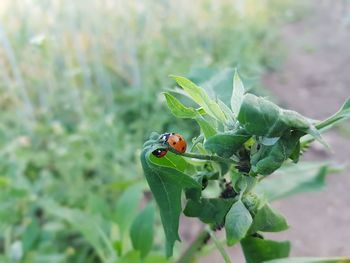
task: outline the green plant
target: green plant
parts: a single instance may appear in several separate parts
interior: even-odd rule
[[[185,93],[199,107],[195,108],[186,106],[170,93],[164,93],[171,112],[178,118],[193,118],[201,128],[201,134],[192,140],[192,146],[189,152],[179,153],[158,134],[153,133],[143,147],[141,158],[144,173],[155,200],[159,208],[166,239],[166,256],[172,256],[175,241],[180,240],[178,232],[180,212],[189,217],[196,217],[208,226],[198,237],[184,254],[179,258],[177,262],[191,262],[201,253],[197,252],[211,237],[223,256],[225,262],[231,262],[224,248],[213,232],[224,228],[226,233],[226,242],[229,247],[240,243],[248,263],[255,263],[289,257],[290,243],[263,239],[264,232],[279,232],[289,228],[286,219],[269,204],[270,200],[304,191],[310,191],[322,186],[324,178],[331,169],[327,164],[318,165],[298,164],[300,156],[315,139],[327,147],[320,133],[338,122],[350,117],[350,98],[338,112],[324,121],[313,121],[294,111],[283,109],[266,99],[246,92],[242,82],[236,72],[233,79],[233,88],[230,108],[218,99],[213,99],[202,89],[184,77],[172,76]],[[159,149],[168,152],[163,158],[158,158],[151,153]],[[287,176],[281,176],[269,181],[269,174],[287,172]],[[350,259],[330,259],[326,262],[349,262]],[[300,259],[300,262],[318,262],[317,259]],[[182,195],[184,191],[186,199],[184,209],[182,210]]]
[[[226,76],[231,76],[231,70],[217,72],[216,68],[238,66],[245,76],[259,76],[269,68],[273,68],[280,62],[281,48],[276,28],[289,9],[294,9],[295,1],[257,0],[244,1],[243,7],[237,2],[212,0],[185,2],[175,0],[155,1],[111,1],[89,0],[36,1],[0,0],[0,104],[2,109],[0,118],[0,262],[92,262],[125,261],[143,256],[145,261],[166,260],[157,254],[162,244],[158,214],[154,218],[154,240],[151,253],[144,257],[146,248],[139,253],[132,248],[141,249],[134,231],[132,241],[129,231],[140,208],[141,192],[148,189],[145,181],[140,181],[142,170],[137,160],[142,143],[151,130],[168,130],[190,126],[194,129],[182,129],[187,138],[198,132],[191,119],[187,122],[172,120],[163,99],[156,97],[161,88],[170,86],[171,80],[166,77],[169,73],[186,74],[212,93],[218,82],[225,81],[225,85],[219,85],[221,99],[226,98]],[[258,77],[245,82],[257,83]],[[150,207],[145,214],[151,220]]]

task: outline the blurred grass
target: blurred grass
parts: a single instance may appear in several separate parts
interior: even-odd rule
[[[250,86],[259,87],[259,78],[266,70],[276,68],[281,62],[283,51],[278,36],[278,27],[283,20],[297,17],[299,8],[292,1],[258,0],[223,1],[207,0],[203,1],[165,0],[161,1],[63,0],[6,0],[0,2],[0,121],[0,261],[43,262],[111,262],[130,248],[130,241],[120,235],[117,222],[117,203],[122,192],[138,181],[146,189],[138,159],[142,144],[151,131],[182,131],[186,137],[196,130],[190,121],[176,122],[165,107],[164,101],[159,92],[174,85],[167,76],[171,74],[185,75],[200,68],[204,79],[208,77],[203,69],[213,70],[237,67]],[[163,244],[159,238],[154,250],[162,249]]]

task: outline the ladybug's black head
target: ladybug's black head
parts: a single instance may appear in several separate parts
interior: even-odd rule
[[[171,134],[169,133],[165,133],[160,136],[160,140],[164,142],[167,142],[168,139]]]

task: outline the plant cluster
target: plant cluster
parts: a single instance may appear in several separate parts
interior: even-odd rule
[[[269,204],[269,189],[264,187],[265,179],[284,167],[297,167],[300,156],[315,139],[328,148],[320,133],[338,122],[350,117],[350,100],[347,100],[337,113],[323,121],[311,120],[294,111],[283,109],[265,98],[246,92],[242,82],[236,72],[233,79],[233,86],[230,107],[218,99],[214,100],[202,89],[184,77],[172,76],[187,96],[197,104],[196,108],[186,106],[170,93],[164,93],[171,112],[178,118],[188,118],[196,120],[202,132],[192,140],[192,148],[187,152],[180,152],[165,140],[163,136],[154,132],[144,146],[141,155],[141,160],[144,173],[155,200],[159,208],[166,239],[166,256],[172,256],[175,241],[180,240],[178,233],[180,214],[197,218],[208,226],[188,251],[180,257],[179,262],[191,262],[200,248],[212,237],[227,263],[231,261],[221,244],[214,235],[215,231],[224,229],[226,234],[226,244],[230,246],[240,243],[248,263],[256,263],[288,257],[291,243],[264,239],[264,233],[284,231],[288,228],[287,220]],[[317,176],[324,177],[328,167],[323,167]],[[302,181],[307,176],[301,173],[292,175]],[[158,150],[167,151],[166,155],[158,156],[153,153]],[[306,186],[305,181],[296,185],[301,188]],[[183,209],[182,205],[182,193],[186,195]],[[301,262],[315,262],[306,260]],[[283,183],[279,187],[283,189]],[[285,178],[281,177],[280,182]]]
[[[106,262],[121,261],[137,257],[133,247],[129,229],[138,216],[141,192],[148,190],[146,182],[141,180],[142,172],[138,159],[141,146],[151,130],[182,130],[184,136],[188,138],[199,132],[193,120],[175,120],[166,110],[165,101],[157,95],[160,90],[172,84],[166,76],[171,72],[185,74],[225,101],[230,91],[227,87],[232,70],[216,70],[225,67],[238,66],[245,76],[255,76],[245,83],[257,83],[262,72],[279,64],[280,48],[276,26],[285,16],[294,13],[294,1],[267,1],[249,0],[238,10],[236,2],[211,0],[186,2],[175,0],[155,1],[63,0],[21,1],[1,1],[0,8],[1,23],[0,28],[0,121],[0,262]],[[144,257],[145,261],[165,260],[158,252],[162,243],[157,214],[155,214],[152,251]]]

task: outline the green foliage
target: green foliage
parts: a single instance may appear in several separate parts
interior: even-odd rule
[[[193,108],[184,106],[182,103],[169,93],[164,93],[168,106],[174,116],[178,118],[191,118],[189,119],[195,118],[199,115],[201,114]]]
[[[153,242],[153,235],[154,215],[155,211],[154,207],[151,202],[147,207],[144,208],[134,220],[131,226],[130,231],[130,235],[131,239],[134,249],[140,251],[142,259],[149,253],[152,248]]]
[[[233,87],[231,99],[231,108],[235,118],[236,117],[239,113],[243,99],[244,93],[245,93],[245,89],[241,80],[236,70],[235,74],[233,78]]]
[[[240,199],[238,201],[234,203],[228,212],[225,219],[225,225],[227,244],[230,246],[234,245],[235,243],[240,241],[241,239],[245,237],[252,223],[253,219],[248,210]]]
[[[224,220],[226,215],[232,206],[235,200],[232,198],[228,199],[212,198],[209,199],[203,198],[197,201],[193,200],[188,201],[185,208],[183,212],[186,216],[191,217],[197,217],[203,222],[207,224],[211,224],[214,226],[220,226],[224,224],[225,220]]]
[[[201,133],[193,142],[190,152],[180,153],[175,150],[157,134],[153,134],[145,144],[141,156],[143,170],[151,190],[159,207],[167,243],[167,256],[171,256],[175,241],[180,239],[178,231],[181,208],[181,195],[184,190],[186,197],[184,215],[197,218],[208,225],[206,232],[211,237],[226,262],[230,260],[221,244],[217,241],[213,231],[225,228],[227,245],[231,246],[240,242],[248,263],[255,263],[288,257],[290,249],[289,241],[279,242],[264,239],[261,233],[285,231],[289,227],[285,218],[269,205],[268,201],[301,192],[315,190],[324,184],[324,179],[329,171],[328,165],[313,164],[309,165],[291,165],[291,161],[298,163],[301,153],[304,149],[301,141],[303,137],[311,136],[311,141],[315,139],[322,141],[318,125],[325,125],[324,122],[315,123],[296,112],[283,109],[266,99],[245,92],[243,85],[236,71],[233,80],[233,89],[230,108],[222,102],[213,100],[207,92],[186,78],[173,76],[178,85],[183,89],[183,93],[193,100],[200,108],[196,109],[185,105],[169,93],[164,93],[169,108],[176,117],[196,119],[203,118],[214,130],[215,134],[209,134],[202,128]],[[179,259],[180,263],[193,257],[198,245],[195,241],[193,246]],[[151,154],[158,149],[169,152],[164,157],[156,158]],[[339,113],[343,119],[348,118],[346,105]],[[333,122],[326,121],[326,126],[331,126]],[[276,171],[277,176],[268,177]],[[195,163],[194,158],[202,161]]]
[[[273,178],[268,178],[257,185],[256,192],[260,194],[265,196],[270,201],[283,198],[300,193],[305,192],[314,191],[322,189],[325,185],[325,180],[326,176],[330,173],[330,169],[327,163],[319,163],[301,163],[297,166],[291,165],[287,165],[278,171]],[[333,171],[337,171],[337,169],[332,169]]]
[[[345,119],[350,117],[350,98],[348,98],[344,103],[340,109],[334,115],[319,123],[316,127],[319,129],[328,129],[332,127],[335,124]]]
[[[306,118],[295,112],[282,109],[273,103],[263,98],[250,94],[245,94],[237,119],[250,134],[259,136],[272,137],[279,137],[289,130],[298,130],[306,132],[311,127],[311,123]]]
[[[129,229],[141,204],[149,200],[149,189],[142,179],[142,169],[138,158],[142,143],[150,131],[182,131],[186,138],[198,133],[198,128],[192,120],[176,120],[165,110],[166,105],[158,94],[162,88],[172,86],[169,73],[188,74],[189,79],[205,89],[210,99],[219,105],[230,127],[234,126],[231,116],[230,104],[233,67],[239,67],[242,78],[249,88],[259,89],[256,85],[264,71],[277,65],[281,54],[276,27],[277,23],[295,2],[285,2],[248,0],[244,6],[246,12],[242,13],[238,7],[230,2],[204,1],[182,2],[171,0],[140,3],[126,1],[122,3],[91,0],[61,1],[8,1],[0,6],[1,27],[0,38],[1,61],[0,66],[0,172],[0,261],[5,262],[120,262],[167,262],[162,254],[164,241],[157,226],[155,230],[152,251],[142,260],[140,252],[133,249]],[[152,159],[152,163],[173,168],[187,174],[200,175],[195,180],[202,184],[209,180],[208,190],[231,169],[228,164],[210,165],[202,170],[202,163],[180,157],[169,152],[162,160]],[[226,132],[217,129],[220,124],[193,103],[188,108],[194,108],[199,114],[195,119],[206,138]],[[199,136],[195,149],[205,150]],[[155,226],[159,222],[156,213]],[[209,190],[203,198],[210,196]]]
[[[257,213],[254,218],[254,221],[251,227],[250,231],[251,233],[255,233],[259,231],[264,232],[276,232],[283,231],[289,228],[285,218],[267,204],[264,205],[264,206],[257,211]]]
[[[244,129],[240,129],[233,132],[228,132],[215,135],[209,138],[206,141],[204,145],[205,149],[209,151],[222,157],[228,158],[230,157],[242,147],[242,146],[251,136],[246,133]]]
[[[196,120],[206,138],[208,138],[216,134],[216,130],[215,129],[201,114],[201,113],[200,109],[195,110],[194,108],[184,106],[182,103],[169,93],[164,93],[167,103],[168,106],[174,116],[178,118],[187,118]]]
[[[350,262],[350,258],[346,257],[330,258],[309,257],[308,257],[292,257],[290,258],[282,259],[266,261],[266,263],[348,263]]]
[[[133,262],[138,263],[136,262],[141,262],[140,253],[139,251],[133,250],[127,253],[116,262],[119,263],[128,263]]]
[[[164,256],[157,254],[152,253],[147,256],[148,257],[143,258],[140,256],[140,252],[135,250],[130,250],[124,255],[115,262],[120,263],[164,263],[168,262],[166,258]]]
[[[176,76],[172,76],[172,78],[176,81],[178,85],[182,87],[187,94],[191,97],[193,101],[197,103],[200,107],[202,107],[207,114],[216,119],[219,121],[223,122],[227,121],[225,115],[217,103],[209,97],[205,90],[199,87],[189,80],[183,77]]]
[[[183,190],[187,188],[200,188],[201,186],[193,179],[180,171],[168,166],[161,166],[153,163],[150,156],[154,150],[164,147],[162,144],[158,144],[156,140],[151,140],[144,145],[146,145],[141,154],[141,161],[144,173],[150,188],[159,207],[162,221],[166,237],[167,244],[166,245],[166,252],[167,256],[172,256],[173,252],[173,247],[176,240],[181,240],[178,234],[179,220],[181,209],[181,195]]]
[[[272,174],[275,171],[282,166],[282,165],[287,159],[291,158],[291,156],[295,151],[295,149],[298,149],[299,140],[304,134],[299,132],[291,131],[287,131],[282,135],[274,145],[261,145],[260,149],[255,153],[251,157],[252,172],[257,174],[266,175]],[[299,151],[297,154],[301,153]]]
[[[25,252],[30,251],[34,246],[35,248],[35,243],[37,242],[40,237],[40,228],[39,223],[37,219],[34,219],[26,228],[24,234],[22,235],[22,239],[23,249]]]
[[[166,263],[167,261],[167,259],[163,256],[159,254],[150,254],[144,259],[143,263]]]
[[[279,259],[283,258],[288,257],[290,250],[290,243],[287,241],[280,242],[269,240],[267,240],[255,237],[245,237],[241,242],[241,244],[247,263],[258,263],[267,261],[273,259]]]
[[[130,187],[125,191],[123,193],[119,199],[118,200],[116,205],[115,216],[114,215],[115,220],[119,227],[119,230],[122,235],[128,230],[132,219],[135,217],[141,197],[141,188],[138,184],[134,186]]]
[[[51,200],[46,200],[41,204],[45,210],[50,215],[60,219],[69,224],[73,229],[79,233],[84,236],[84,237],[94,249],[97,253],[101,260],[106,261],[117,258],[116,252],[111,241],[108,237],[108,228],[112,226],[110,226],[111,222],[107,222],[98,215],[90,215],[87,213],[78,209],[73,209],[61,206],[57,204]]]

